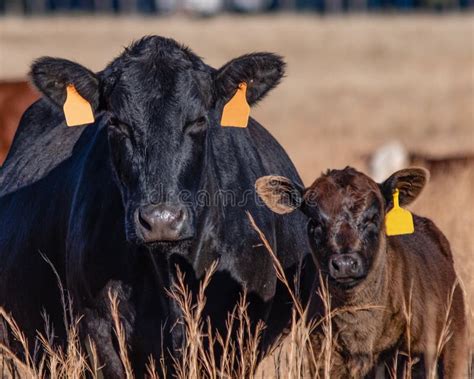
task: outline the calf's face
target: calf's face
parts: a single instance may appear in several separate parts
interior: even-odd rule
[[[328,273],[331,279],[340,283],[350,286],[355,284],[366,276],[378,249],[382,232],[383,218],[383,200],[376,184],[363,174],[356,174],[351,170],[341,170],[320,178],[308,189],[305,204],[306,210],[309,217],[308,234],[311,243],[323,270]]]
[[[218,70],[209,67],[197,56],[188,49],[169,39],[152,36],[143,38],[129,47],[102,71],[96,74],[76,63],[61,59],[41,58],[32,65],[31,74],[34,83],[54,104],[60,107],[64,104],[67,84],[73,84],[81,95],[90,102],[96,116],[102,112],[109,118],[108,135],[111,164],[121,192],[126,214],[125,224],[127,237],[131,242],[151,244],[161,242],[182,241],[193,237],[195,232],[195,194],[201,186],[206,165],[206,145],[210,128],[219,128],[223,105],[235,94],[241,82],[247,83],[247,99],[250,105],[256,102],[278,83],[283,74],[284,64],[280,57],[266,53],[250,54],[231,61]]]
[[[414,168],[399,171],[379,185],[366,175],[348,167],[342,170],[331,170],[317,179],[306,191],[299,188],[287,178],[274,176],[266,176],[257,180],[256,189],[265,204],[277,213],[283,214],[298,210],[304,213],[308,218],[307,233],[313,252],[322,272],[327,275],[332,283],[344,288],[351,288],[357,285],[368,275],[378,255],[385,253],[380,247],[385,245],[385,235],[384,220],[385,214],[392,206],[392,195],[397,187],[400,192],[400,205],[410,204],[419,194],[427,181],[428,173],[425,169]]]

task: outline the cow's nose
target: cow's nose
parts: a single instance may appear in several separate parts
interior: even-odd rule
[[[331,257],[329,263],[329,270],[331,275],[334,279],[355,278],[361,277],[363,274],[363,265],[361,257],[357,254],[339,254]]]
[[[142,237],[145,243],[164,241],[175,241],[183,238],[183,234],[188,217],[188,214],[185,207],[181,205],[174,205],[162,203],[161,204],[144,206],[136,210],[136,221]]]

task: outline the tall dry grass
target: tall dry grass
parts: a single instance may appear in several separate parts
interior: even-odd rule
[[[333,309],[326,281],[320,276],[320,285],[316,295],[321,298],[325,315],[320,319],[307,318],[307,311],[298,297],[291,278],[286,277],[284,270],[266,238],[249,214],[250,221],[270,255],[277,278],[285,285],[294,303],[291,320],[286,336],[276,344],[267,359],[273,361],[272,369],[265,368],[265,364],[259,364],[259,345],[266,325],[261,321],[253,323],[248,314],[248,302],[245,292],[228,316],[226,332],[221,335],[213,326],[211,320],[203,316],[206,303],[206,290],[217,268],[218,262],[214,262],[205,273],[197,294],[193,295],[187,286],[185,276],[177,267],[177,278],[168,291],[169,297],[177,303],[182,315],[175,326],[183,329],[183,340],[181,346],[171,358],[171,368],[165,365],[166,360],[163,355],[157,363],[151,356],[146,370],[148,378],[156,379],[170,375],[178,379],[198,379],[237,378],[241,379],[276,378],[295,379],[311,377],[318,379],[332,379],[333,359],[338,343],[333,329],[332,318],[344,312],[355,312],[379,306],[369,304],[363,307],[349,307]],[[100,362],[95,345],[90,340],[80,341],[79,335],[80,317],[74,317],[71,308],[71,303],[66,296],[63,300],[64,318],[68,333],[67,344],[63,347],[52,344],[52,330],[45,316],[45,333],[38,332],[37,340],[38,346],[34,355],[30,353],[30,343],[15,320],[4,310],[0,308],[0,328],[9,329],[11,338],[20,346],[21,354],[15,354],[6,341],[0,342],[0,371],[2,378],[27,378],[38,379],[49,378],[72,379],[88,377],[102,379],[101,367],[108,362]],[[411,379],[412,368],[418,363],[418,358],[412,357],[410,346],[411,296],[408,297],[404,311],[407,322],[407,332],[408,350],[399,352],[387,370],[391,378]],[[134,378],[133,366],[129,358],[129,350],[120,318],[117,294],[109,291],[110,309],[120,357],[126,378]],[[430,364],[429,379],[435,378],[436,365],[445,344],[451,338],[449,314],[453,291],[447,301],[445,326],[435,346]],[[313,348],[312,337],[317,330],[322,337],[322,348],[317,351]],[[404,365],[400,367],[398,359],[401,355],[404,359]],[[214,354],[218,349],[221,354]]]

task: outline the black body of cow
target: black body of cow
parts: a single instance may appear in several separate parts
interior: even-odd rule
[[[248,82],[247,99],[251,105],[263,97],[282,78],[284,65],[279,57],[265,53],[252,54],[233,60],[217,71],[206,65],[189,50],[168,39],[151,36],[136,42],[102,71],[96,74],[75,63],[60,59],[42,58],[32,66],[32,79],[45,97],[30,107],[23,117],[8,158],[0,174],[0,304],[12,313],[31,340],[38,329],[44,331],[43,308],[49,315],[59,342],[66,340],[57,279],[42,254],[54,265],[66,289],[71,295],[75,312],[84,316],[80,323],[82,336],[90,335],[95,342],[107,377],[123,376],[110,316],[108,293],[110,289],[118,293],[127,341],[136,374],[141,377],[149,354],[158,359],[163,349],[178,347],[182,339],[180,328],[170,328],[180,314],[165,292],[176,273],[175,264],[180,265],[192,290],[214,260],[219,260],[218,269],[207,292],[206,314],[222,332],[227,314],[235,305],[244,287],[249,293],[251,321],[263,320],[268,324],[262,344],[263,352],[282,331],[289,321],[291,303],[285,290],[277,281],[271,260],[248,221],[245,212],[250,212],[269,239],[289,276],[297,274],[308,257],[303,216],[297,214],[287,217],[276,215],[258,202],[254,190],[255,179],[266,174],[284,175],[299,183],[298,174],[282,148],[264,128],[251,118],[247,129],[220,127],[222,107],[233,95],[240,82]],[[74,84],[80,94],[90,102],[96,116],[94,125],[66,128],[62,109],[68,84]]]

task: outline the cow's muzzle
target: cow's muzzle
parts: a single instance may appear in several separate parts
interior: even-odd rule
[[[137,233],[145,243],[178,241],[190,238],[193,236],[190,217],[190,213],[184,205],[161,203],[143,206],[137,209],[135,213],[135,221],[138,233]]]
[[[364,277],[366,274],[365,266],[361,256],[356,253],[351,254],[336,254],[332,255],[329,259],[329,272],[331,277],[338,282],[350,284]]]

